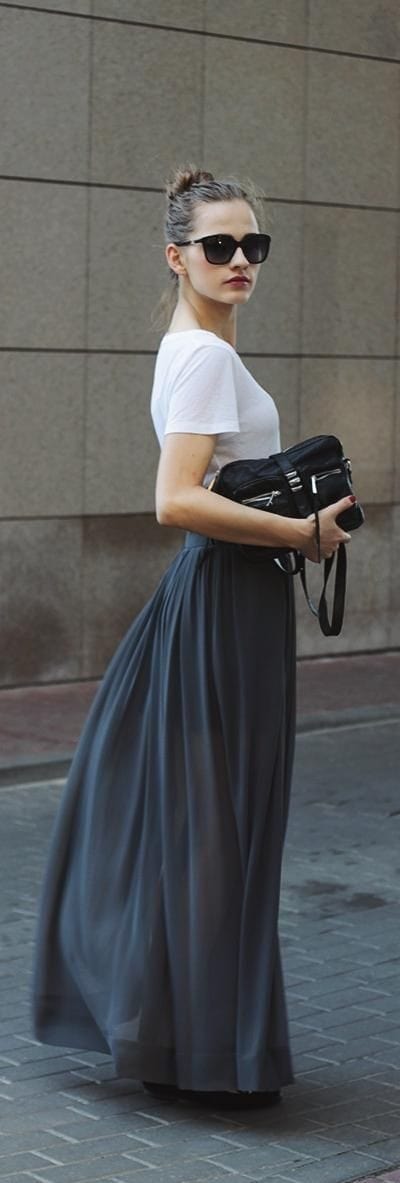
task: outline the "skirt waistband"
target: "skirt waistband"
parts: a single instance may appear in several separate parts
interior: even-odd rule
[[[247,561],[266,564],[270,565],[279,556],[283,566],[282,552],[278,552],[266,547],[249,544],[248,545],[231,542],[216,540],[208,536],[192,531],[187,531],[184,536],[183,549],[193,548],[206,551],[232,549],[243,558]]]
[[[214,541],[210,537],[191,531],[187,531],[184,538],[183,547],[185,548],[205,548],[214,545]]]

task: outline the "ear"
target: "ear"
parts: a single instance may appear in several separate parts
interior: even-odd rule
[[[170,268],[178,277],[186,274],[186,270],[181,250],[175,243],[168,243],[165,249],[165,255]]]

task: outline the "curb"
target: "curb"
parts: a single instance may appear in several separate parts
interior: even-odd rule
[[[369,725],[375,723],[393,722],[400,719],[400,703],[392,703],[379,706],[369,706],[322,711],[298,716],[296,731],[297,735],[315,731],[330,730],[343,727],[350,727],[360,725]]]
[[[38,784],[66,778],[71,764],[72,753],[57,753],[46,756],[30,757],[22,757],[11,762],[0,764],[0,789],[29,784]]]
[[[297,736],[346,728],[376,724],[393,723],[400,720],[400,703],[394,703],[377,707],[373,706],[323,711],[298,716],[296,732]],[[0,764],[0,789],[15,787],[28,784],[38,784],[66,778],[72,761],[73,751],[61,753],[50,753],[44,756],[17,758],[7,763]]]

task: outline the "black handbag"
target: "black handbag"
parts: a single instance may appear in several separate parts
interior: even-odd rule
[[[348,495],[354,495],[350,460],[345,457],[340,439],[332,435],[321,435],[306,440],[268,458],[231,461],[223,466],[216,475],[210,487],[212,491],[244,505],[287,516],[300,518],[315,513],[317,546],[320,561],[319,511]],[[310,610],[318,617],[321,629],[325,636],[339,635],[343,622],[346,584],[346,546],[341,542],[338,548],[331,622],[328,613],[326,591],[335,556],[325,560],[323,589],[317,608],[313,603],[307,590],[305,559],[301,553],[288,548],[275,549],[241,544],[241,550],[251,559],[262,560],[269,556],[275,558],[287,575],[299,573]],[[360,527],[364,520],[364,513],[358,502],[339,515],[337,520],[340,527],[349,532]]]

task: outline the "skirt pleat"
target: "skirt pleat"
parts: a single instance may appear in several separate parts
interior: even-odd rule
[[[111,660],[83,727],[54,825],[39,906],[32,994],[34,1031],[39,1040],[57,1045],[111,1052],[119,1075],[205,1090],[273,1090],[293,1080],[278,934],[281,863],[288,813],[295,726],[295,626],[292,583],[264,549],[219,543],[190,532],[153,596],[133,622]]]

